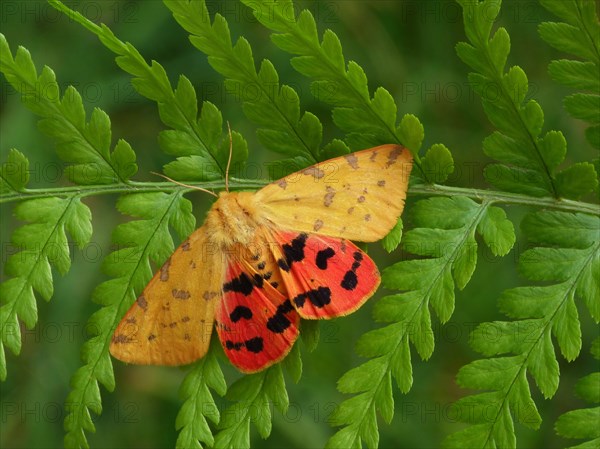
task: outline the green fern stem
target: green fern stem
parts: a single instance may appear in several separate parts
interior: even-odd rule
[[[428,185],[422,184],[409,187],[409,195],[422,196],[464,196],[477,201],[486,201],[490,203],[495,203],[511,205],[522,205],[540,208],[547,208],[567,212],[577,212],[600,216],[600,205],[585,202],[549,197],[533,197],[528,195],[498,191],[447,186],[438,184]],[[39,198],[56,197],[83,197],[107,194],[138,193],[147,192],[171,192],[175,190],[190,192],[195,189],[180,186],[170,182],[131,182],[127,185],[119,184],[65,187],[38,189],[25,189],[20,192],[13,192],[0,196],[0,204]],[[231,177],[229,185],[230,189],[251,190],[257,190],[269,183],[269,180],[242,180]],[[224,180],[209,182],[190,182],[189,185],[218,191],[225,190],[225,184]]]

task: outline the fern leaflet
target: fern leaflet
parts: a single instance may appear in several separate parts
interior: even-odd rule
[[[597,425],[600,419],[600,407],[594,407],[569,411],[560,416],[555,424],[556,433],[566,438],[583,439],[590,439],[587,441],[572,448],[586,448],[597,447],[600,443],[600,431]],[[600,372],[595,372],[584,377],[578,381],[575,388],[577,395],[587,402],[600,404]],[[597,338],[592,345],[592,355],[596,360],[600,360],[600,338]]]
[[[600,109],[598,105],[600,101],[600,68],[600,26],[594,2],[583,0],[540,0],[542,5],[567,23],[545,22],[539,25],[538,30],[541,37],[554,48],[571,54],[584,60],[582,61],[564,59],[552,61],[549,66],[549,73],[554,80],[569,87],[587,92],[572,94],[563,99],[565,108],[573,117],[586,121],[591,125],[586,131],[586,137],[590,144],[600,150]]]
[[[480,97],[489,120],[499,129],[484,141],[484,153],[502,163],[487,165],[484,174],[489,183],[502,190],[536,196],[545,196],[577,198],[594,189],[597,184],[596,175],[593,165],[589,163],[577,163],[557,173],[556,168],[564,161],[566,153],[566,140],[561,132],[551,130],[541,137],[544,120],[542,108],[535,100],[525,100],[529,89],[527,76],[519,66],[513,66],[505,73],[505,66],[510,49],[509,35],[504,28],[499,28],[490,39],[491,28],[500,10],[501,0],[487,0],[481,3],[477,0],[458,0],[462,6],[465,31],[470,43],[460,42],[456,48],[458,56],[476,72],[469,73],[469,80]],[[498,95],[489,95],[493,91]]]
[[[322,148],[322,124],[316,116],[308,111],[301,115],[299,98],[297,92],[289,86],[279,84],[279,75],[270,60],[263,60],[257,73],[250,43],[242,36],[233,46],[227,21],[218,13],[211,22],[205,1],[182,1],[164,0],[165,5],[169,8],[180,25],[191,34],[190,39],[193,45],[206,54],[212,67],[226,78],[226,90],[242,100],[244,112],[248,119],[261,127],[258,131],[258,136],[262,144],[272,151],[291,157],[293,159],[278,164],[278,168],[287,173],[319,161],[349,152],[347,148],[340,140],[335,140]],[[284,173],[277,173],[278,178]]]
[[[388,424],[395,413],[390,379],[394,377],[401,392],[409,392],[413,381],[409,342],[413,345],[422,359],[426,360],[432,355],[434,348],[433,331],[431,325],[430,305],[442,323],[448,322],[454,309],[454,288],[463,289],[471,278],[477,263],[477,244],[474,234],[479,233],[495,255],[506,255],[511,248],[515,238],[512,224],[506,217],[503,210],[487,203],[478,204],[466,197],[432,198],[416,202],[411,211],[416,228],[409,231],[404,235],[403,248],[409,252],[427,258],[399,262],[384,270],[382,280],[384,287],[405,292],[382,298],[375,306],[374,317],[376,321],[393,323],[362,335],[356,346],[358,354],[372,359],[347,373],[340,379],[338,387],[341,392],[357,395],[342,402],[331,417],[332,424],[344,427],[328,442],[328,447],[360,447],[363,440],[369,448],[377,447],[379,438],[376,414],[377,409]]]

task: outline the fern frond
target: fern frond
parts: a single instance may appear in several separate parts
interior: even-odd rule
[[[226,398],[236,402],[224,411],[219,426],[219,431],[215,437],[214,447],[221,449],[227,448],[236,449],[250,448],[250,423],[252,422],[262,438],[267,438],[271,434],[272,406],[277,407],[284,415],[289,405],[289,401],[280,363],[258,373],[244,376],[229,387]]]
[[[545,398],[552,398],[559,384],[559,368],[554,349],[553,335],[566,361],[574,360],[579,354],[581,346],[581,330],[575,298],[585,301],[593,320],[600,322],[600,283],[597,274],[600,269],[600,218],[581,214],[570,214],[558,212],[536,212],[526,217],[522,226],[532,242],[543,245],[524,252],[519,261],[520,272],[531,281],[554,282],[550,285],[519,287],[505,291],[499,300],[501,310],[516,321],[501,321],[481,324],[471,335],[471,344],[475,350],[487,356],[511,355],[474,361],[460,370],[457,380],[462,387],[489,391],[463,398],[455,404],[461,420],[472,425],[448,438],[446,443],[451,447],[487,447],[491,446],[516,447],[513,419],[534,430],[540,426],[541,419],[531,395],[526,373],[530,374]]]
[[[94,33],[107,48],[117,54],[116,63],[126,72],[134,76],[132,83],[137,92],[157,103],[161,120],[173,129],[162,131],[159,136],[159,143],[164,153],[177,157],[175,161],[168,163],[164,168],[166,174],[173,178],[185,181],[212,180],[224,177],[229,153],[229,136],[223,134],[223,123],[221,114],[217,107],[208,101],[203,102],[200,115],[198,109],[197,96],[194,88],[189,79],[181,75],[176,89],[173,90],[165,70],[156,60],[149,65],[133,45],[120,41],[106,25],[98,26],[79,13],[70,9],[58,0],[48,0],[51,5]],[[242,170],[248,155],[247,145],[240,133],[232,132],[233,142],[232,167]]]
[[[20,203],[14,210],[16,218],[29,223],[15,230],[10,243],[19,251],[9,257],[5,266],[5,271],[9,279],[0,284],[0,295],[2,302],[0,309],[0,327],[1,331],[0,350],[0,379],[5,381],[7,374],[6,361],[4,351],[4,345],[15,354],[19,354],[21,347],[21,333],[19,320],[22,320],[28,329],[32,329],[38,320],[35,293],[47,301],[51,299],[54,290],[51,267],[56,268],[63,276],[69,270],[71,262],[66,230],[80,248],[90,240],[92,234],[91,213],[88,207],[81,202],[79,196],[75,195],[67,199],[53,198],[32,200]],[[10,181],[12,187],[19,187],[15,178],[2,176]],[[5,172],[6,162],[1,168]]]
[[[586,131],[587,140],[593,147],[600,149],[600,74],[600,24],[594,2],[583,0],[540,0],[541,5],[565,21],[560,23],[554,22],[545,22],[539,25],[538,30],[541,37],[550,45],[558,50],[572,54],[584,61],[564,59],[552,61],[548,68],[551,77],[557,82],[573,88],[582,90],[587,92],[569,95],[564,100],[565,109],[574,117],[586,121],[591,125]]]
[[[544,120],[543,112],[536,100],[526,100],[529,87],[527,76],[519,66],[513,66],[506,72],[505,67],[510,49],[510,38],[505,28],[499,28],[490,39],[491,29],[500,10],[501,0],[458,0],[462,6],[465,31],[470,43],[461,42],[456,47],[458,56],[476,72],[469,73],[469,79],[474,89],[481,97],[485,112],[489,120],[499,129],[484,141],[484,153],[502,163],[489,165],[484,172],[487,181],[499,189],[517,193],[525,193],[529,195],[577,198],[595,189],[597,185],[597,175],[591,163],[577,163],[557,173],[557,166],[564,161],[566,152],[566,140],[560,131],[550,131],[541,136]]]
[[[279,84],[279,76],[273,64],[268,60],[263,60],[257,73],[250,43],[242,36],[233,44],[226,19],[217,13],[212,21],[204,1],[192,1],[164,0],[165,5],[172,11],[174,17],[181,26],[191,34],[190,39],[193,45],[208,56],[208,61],[212,67],[226,78],[225,84],[226,90],[242,101],[244,113],[249,120],[261,127],[257,133],[260,142],[271,151],[291,157],[292,164],[277,164],[287,171],[298,169],[319,161],[349,152],[347,148],[341,141],[335,140],[322,148],[322,124],[316,116],[309,112],[301,112],[298,94],[291,86]]]
[[[352,149],[366,148],[388,143],[400,143],[409,148],[415,157],[415,175],[427,182],[443,182],[454,168],[452,155],[445,146],[438,144],[427,151],[422,160],[418,154],[423,138],[423,127],[415,116],[408,115],[403,118],[404,125],[397,123],[397,106],[390,92],[382,87],[378,87],[371,98],[366,75],[361,66],[354,61],[346,63],[339,38],[332,30],[326,29],[320,42],[314,16],[307,10],[302,10],[296,18],[294,5],[291,0],[259,1],[241,0],[252,9],[257,20],[275,33],[271,35],[272,41],[281,49],[291,54],[298,55],[291,60],[293,67],[301,74],[315,80],[311,84],[311,91],[314,97],[333,106],[333,119],[336,126],[346,133],[346,141]]]
[[[454,288],[464,289],[476,268],[478,247],[475,237],[477,231],[495,255],[506,255],[513,246],[515,239],[513,227],[503,210],[487,203],[478,204],[466,197],[432,198],[416,202],[411,211],[416,228],[405,233],[403,244],[404,250],[427,258],[399,262],[384,270],[382,280],[384,287],[405,292],[382,298],[374,307],[374,317],[376,321],[393,323],[362,335],[356,347],[358,354],[372,359],[347,373],[340,379],[338,387],[341,392],[357,395],[339,404],[331,418],[332,424],[344,427],[329,440],[328,447],[360,447],[363,440],[369,448],[377,448],[379,436],[376,415],[377,410],[388,424],[395,413],[390,379],[395,378],[400,391],[409,392],[413,382],[410,349],[410,342],[423,360],[430,359],[434,349],[434,344],[430,306],[443,324],[447,322],[454,311]]]
[[[110,119],[99,107],[94,109],[88,122],[81,97],[75,88],[69,86],[61,97],[57,81],[53,71],[46,65],[39,76],[29,53],[25,48],[19,47],[14,57],[3,34],[0,34],[0,70],[14,89],[20,93],[23,104],[40,117],[39,128],[47,135],[54,139],[57,145],[56,150],[59,157],[68,164],[66,173],[70,181],[81,185],[98,184],[127,183],[129,178],[137,172],[135,154],[127,142],[120,140],[111,152],[110,147],[111,142]]]
[[[134,152],[126,141],[120,140],[111,152],[110,147],[111,140],[110,121],[105,112],[95,108],[88,123],[81,97],[73,87],[68,87],[61,98],[54,72],[48,67],[44,67],[39,77],[29,52],[21,46],[13,57],[4,35],[0,35],[0,70],[9,82],[21,95],[22,102],[41,118],[38,126],[45,133],[57,141],[57,154],[68,166],[66,172],[72,182],[83,185],[116,183],[127,184],[130,178],[137,170]],[[12,237],[12,243],[21,251],[11,256],[6,265],[5,270],[10,279],[1,285],[3,302],[0,312],[0,325],[2,334],[0,376],[3,380],[7,375],[4,352],[4,345],[17,355],[20,351],[21,339],[18,318],[22,319],[28,328],[33,327],[38,319],[34,291],[48,302],[53,294],[51,265],[64,275],[70,269],[70,255],[65,229],[80,248],[88,242],[92,235],[91,213],[88,207],[81,202],[81,195],[74,191],[61,198],[50,197],[22,202],[15,210],[16,217],[30,223],[18,229]],[[24,192],[28,178],[27,171],[29,161],[20,153],[13,149],[0,170],[2,193]]]
[[[557,434],[566,438],[581,439],[590,439],[587,441],[572,448],[588,448],[600,446],[600,430],[597,425],[600,420],[600,407],[594,407],[569,411],[561,415],[555,424],[555,429]],[[587,402],[596,404],[600,403],[600,372],[595,372],[584,377],[578,381],[575,388],[577,395]],[[596,360],[600,360],[600,338],[597,338],[592,345],[592,355]]]
[[[180,388],[180,395],[185,401],[177,416],[176,427],[180,431],[176,444],[177,449],[201,448],[199,441],[209,446],[214,446],[214,438],[207,421],[207,417],[215,424],[219,424],[220,418],[219,409],[215,403],[209,388],[213,389],[221,396],[225,395],[227,388],[223,374],[212,349],[206,356],[196,363],[194,367],[186,376]]]

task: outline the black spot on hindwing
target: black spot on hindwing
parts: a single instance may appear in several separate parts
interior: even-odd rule
[[[358,284],[358,278],[356,272],[360,266],[363,259],[363,255],[360,251],[355,251],[353,255],[354,259],[351,269],[346,272],[340,284],[343,289],[348,290],[354,290]]]
[[[236,322],[243,318],[244,319],[249,320],[251,319],[253,315],[251,309],[245,306],[237,306],[230,314],[230,318],[232,322]]]
[[[290,268],[286,261],[282,259],[278,259],[277,263],[280,268],[285,271],[288,272],[290,271]]]
[[[238,293],[242,293],[243,295],[248,296],[252,291],[254,286],[251,280],[246,273],[241,273],[239,276],[224,284],[223,287],[223,291],[226,292],[230,291]]]
[[[225,345],[226,349],[233,350],[240,350],[243,346],[244,344],[241,342],[234,342],[230,340],[225,341]]]
[[[257,337],[250,339],[245,342],[246,349],[250,352],[257,353],[261,352],[263,349],[263,339],[260,337]]]
[[[264,280],[262,275],[257,274],[255,274],[253,275],[254,285],[260,288],[262,288]]]
[[[323,307],[331,302],[331,290],[327,287],[322,287],[322,286],[315,289],[309,290],[296,296],[293,300],[294,304],[298,307],[303,307],[307,299],[316,307],[321,308]]]
[[[264,346],[262,337],[254,337],[254,338],[247,340],[244,342],[234,342],[230,340],[225,341],[224,345],[227,350],[232,350],[239,351],[245,347],[249,352],[258,353],[262,351]]]
[[[342,288],[346,290],[352,290],[356,287],[358,283],[358,279],[356,274],[353,270],[348,270],[345,274],[341,283]]]
[[[316,262],[317,267],[322,270],[326,270],[327,268],[328,263],[328,259],[334,256],[335,255],[335,251],[331,248],[326,248],[326,249],[318,251],[315,262]]]
[[[275,333],[282,333],[290,326],[291,322],[285,315],[293,310],[294,310],[292,305],[289,299],[277,307],[276,313],[268,319],[267,324],[267,328],[271,331]]]
[[[305,257],[304,250],[306,242],[308,236],[306,233],[302,233],[292,240],[290,244],[285,244],[282,246],[283,254],[284,258],[277,261],[280,268],[287,272],[290,270],[292,263],[302,261]]]

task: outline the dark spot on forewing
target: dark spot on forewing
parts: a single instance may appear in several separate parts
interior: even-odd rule
[[[316,179],[320,179],[324,177],[325,176],[325,172],[319,168],[314,166],[306,169],[301,172],[305,175],[311,175]]]
[[[160,270],[160,274],[159,277],[160,281],[165,282],[169,280],[169,270],[171,263],[171,258],[169,257]]]
[[[334,196],[335,196],[336,192],[334,188],[330,186],[326,186],[326,192],[327,192],[324,197],[324,203],[323,203],[325,207],[329,207],[332,204]]]
[[[320,230],[322,227],[324,223],[323,222],[321,219],[318,219],[314,222],[313,229],[315,232]]]
[[[344,156],[349,165],[354,169],[358,169],[359,168],[358,163],[358,158],[353,154],[349,154],[345,156]]]
[[[208,301],[212,299],[219,294],[217,292],[205,291],[202,296],[204,300]]]
[[[401,153],[401,149],[396,148],[390,152],[388,156],[388,160],[385,168],[389,168],[391,165],[395,164],[398,158]]]
[[[190,245],[189,239],[183,243],[181,247],[183,251],[189,251],[191,246]]]
[[[128,343],[132,342],[133,340],[129,337],[123,334],[117,334],[119,335],[114,335],[112,339],[112,342],[117,344]]]
[[[191,297],[191,293],[189,291],[185,290],[181,290],[173,289],[172,292],[172,296],[177,299],[186,300],[190,298]]]
[[[142,296],[139,296],[136,302],[140,308],[142,308],[145,312],[147,309],[148,305],[146,299],[144,295],[140,295]]]

